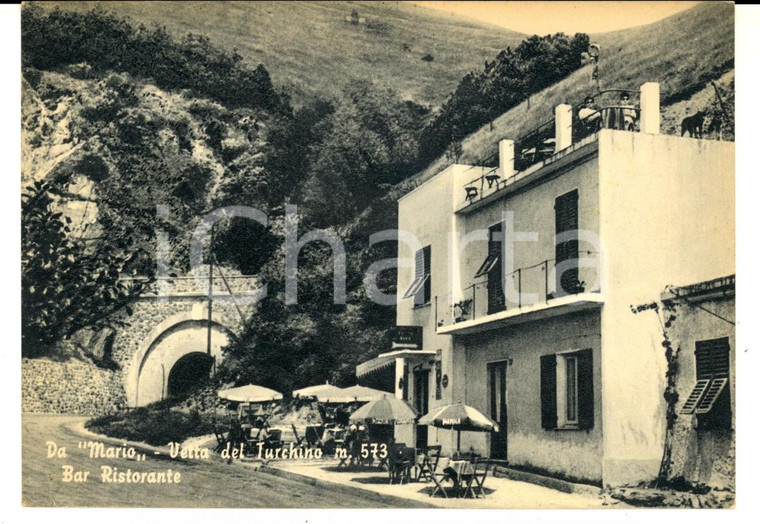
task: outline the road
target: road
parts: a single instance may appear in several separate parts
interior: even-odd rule
[[[78,449],[78,442],[90,440],[82,437],[70,428],[72,424],[86,419],[82,417],[24,414],[22,422],[22,501],[25,506],[42,507],[187,507],[210,508],[351,508],[417,507],[414,501],[389,498],[385,500],[363,498],[360,493],[349,493],[278,477],[237,463],[227,464],[215,457],[205,460],[177,460],[166,457],[156,458],[146,454],[146,461],[137,461],[127,458],[89,458],[89,449]],[[119,471],[164,472],[171,468],[172,474],[181,473],[180,483],[151,484],[145,483],[101,483],[101,464],[113,467]],[[63,482],[63,465],[71,465],[74,471],[91,471],[86,482]],[[58,447],[65,446],[66,458],[48,457],[47,441],[54,441]]]

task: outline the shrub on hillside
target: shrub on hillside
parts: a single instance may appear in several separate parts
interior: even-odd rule
[[[165,445],[171,442],[181,442],[191,437],[209,434],[213,432],[213,422],[207,417],[202,417],[198,410],[193,410],[188,413],[169,409],[166,405],[157,404],[149,408],[138,408],[128,412],[97,417],[86,422],[85,426],[93,432],[104,434],[110,437],[128,440],[146,442],[152,445]]]
[[[229,52],[212,45],[206,36],[187,35],[182,41],[175,41],[163,27],[149,29],[141,24],[137,29],[125,20],[99,7],[83,13],[55,9],[46,13],[39,5],[33,3],[24,5],[21,18],[22,34],[22,66],[48,70],[64,67],[70,70],[73,65],[87,64],[87,78],[90,70],[126,72],[141,78],[151,78],[159,88],[177,90],[190,89],[199,94],[222,102],[231,107],[254,107],[272,111],[290,112],[289,103],[275,91],[268,72],[262,65],[252,69],[242,63],[242,56],[235,51]]]
[[[526,39],[515,49],[508,48],[500,52],[494,60],[486,63],[483,71],[470,73],[461,80],[455,91],[444,105],[436,118],[424,129],[420,138],[420,157],[423,162],[430,162],[445,152],[447,147],[517,105],[529,96],[561,80],[582,65],[582,54],[588,50],[589,36],[579,33],[571,38],[562,33],[540,37],[535,35]]]

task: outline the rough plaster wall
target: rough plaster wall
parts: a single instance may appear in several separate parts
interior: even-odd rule
[[[684,476],[688,481],[704,483],[714,487],[733,487],[735,476],[735,434],[733,429],[697,429],[696,416],[679,414],[675,424],[671,473],[671,477]],[[676,313],[677,318],[671,330],[674,343],[680,346],[679,357],[679,369],[677,388],[679,399],[677,406],[679,410],[689,395],[696,381],[695,356],[695,341],[727,337],[731,348],[730,359],[730,378],[733,425],[735,429],[735,376],[735,332],[734,327],[702,310],[685,306],[679,306]],[[734,319],[734,298],[710,300],[698,304],[702,307],[729,319]]]

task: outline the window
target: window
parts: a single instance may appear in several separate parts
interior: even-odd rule
[[[579,255],[578,238],[578,191],[574,190],[555,198],[555,233],[557,237],[561,235],[562,241],[555,241],[556,296],[560,296],[582,292],[582,285],[579,281],[578,265],[577,260]]]
[[[430,280],[431,262],[430,258],[431,249],[429,245],[415,252],[415,279],[402,297],[404,299],[414,296],[414,305],[422,305],[430,303],[431,297],[431,289]]]
[[[500,223],[489,227],[489,234],[487,255],[484,261],[475,275],[475,279],[487,275],[488,310],[486,314],[490,314],[505,310],[505,303],[502,279],[503,275],[501,255],[502,249],[502,224]]]
[[[573,352],[541,356],[540,366],[541,421],[543,429],[554,429],[558,428],[573,429],[588,429],[593,428],[594,408],[592,349]]]
[[[724,338],[700,341],[696,343],[695,357],[696,361],[696,383],[681,409],[681,414],[693,414],[697,415],[698,428],[715,428],[730,429],[732,425],[732,416],[730,396],[730,349],[728,337]]]

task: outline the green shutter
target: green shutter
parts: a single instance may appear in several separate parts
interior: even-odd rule
[[[556,356],[552,354],[540,357],[540,387],[541,409],[541,424],[543,429],[553,429],[557,427],[557,389],[556,378]]]

